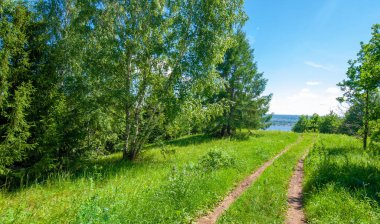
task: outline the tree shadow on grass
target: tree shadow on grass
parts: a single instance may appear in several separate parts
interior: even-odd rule
[[[132,169],[156,169],[171,165],[166,159],[162,160],[155,160],[150,153],[150,155],[143,154],[135,161],[125,161],[121,159],[122,157],[121,153],[117,153],[91,160],[79,160],[73,163],[65,169],[31,178],[27,174],[18,179],[14,179],[12,185],[6,189],[6,192],[16,192],[30,187],[34,185],[43,185],[48,182],[53,183],[56,181],[65,180],[75,181],[82,178],[102,182],[106,181],[123,172],[128,172]],[[215,137],[208,135],[193,135],[169,141],[163,143],[163,145],[179,147],[184,147],[192,145],[197,145],[207,143],[222,138]],[[144,148],[144,150],[148,150],[156,148],[160,148],[160,144],[153,144]],[[247,140],[243,138],[234,138],[234,140]],[[0,180],[0,185],[4,185],[1,182]]]
[[[331,184],[345,190],[355,197],[368,198],[373,199],[380,206],[380,169],[376,166],[370,163],[359,163],[359,161],[354,162],[352,157],[355,153],[359,154],[364,152],[362,151],[332,148],[324,152],[327,152],[319,165],[318,169],[311,174],[312,176],[304,186],[304,190],[311,193],[316,190],[320,190]],[[342,158],[339,162],[333,158],[338,156]]]
[[[171,146],[184,147],[191,145],[197,145],[207,143],[220,138],[208,135],[190,135],[192,136],[188,136],[181,138],[169,141],[166,144]]]
[[[157,148],[160,148],[164,146],[187,147],[185,146],[193,145],[197,145],[210,142],[214,140],[221,139],[210,135],[203,135],[199,134],[197,135],[191,135],[172,140],[162,141],[157,141],[154,143],[145,146],[143,150],[149,150]]]
[[[136,161],[122,160],[122,154],[120,152],[101,157],[94,159],[80,159],[70,162],[70,164],[63,169],[58,169],[52,172],[36,174],[33,170],[25,171],[17,175],[11,176],[0,180],[0,190],[7,192],[15,192],[29,188],[34,185],[43,185],[48,182],[52,182],[62,180],[67,180],[74,181],[82,178],[96,180],[104,180],[109,179],[121,172],[128,172],[128,170],[154,166],[157,167],[164,166],[166,162],[165,160],[154,160],[151,155],[147,155],[143,152]],[[185,147],[189,145],[195,145],[209,142],[213,140],[213,137],[204,135],[193,135],[162,143],[165,145],[170,145],[180,147]],[[161,148],[159,144],[151,144],[143,149],[146,150],[157,148]]]
[[[147,169],[160,169],[166,166],[170,166],[170,162],[167,161],[167,159],[159,160],[152,158],[152,154],[142,152],[138,159],[134,161],[122,160],[122,155],[121,152],[108,155],[109,156],[102,156],[96,159],[86,159],[84,160],[80,159],[72,163],[64,169],[57,170],[53,172],[39,175],[38,176],[26,173],[21,176],[17,176],[8,178],[8,185],[0,180],[0,186],[7,186],[1,190],[10,193],[14,193],[31,187],[34,185],[44,185],[47,183],[52,183],[64,180],[75,181],[79,179],[83,179],[99,182],[105,182],[122,173],[129,172],[140,169],[146,170]],[[165,145],[180,147],[185,147],[191,145],[197,145],[209,142],[213,140],[218,139],[211,136],[203,135],[193,135],[162,143]],[[161,146],[155,143],[144,148],[146,150],[157,148]]]
[[[121,156],[107,156],[94,160],[80,160],[73,163],[68,167],[64,169],[57,170],[53,172],[42,174],[38,176],[32,176],[26,173],[22,176],[7,180],[10,181],[10,185],[2,189],[1,190],[5,193],[16,193],[34,186],[43,186],[47,184],[54,184],[56,182],[61,182],[70,181],[74,182],[80,179],[85,179],[89,181],[103,182],[108,180],[123,172],[127,172],[132,169],[141,169],[146,165],[142,162],[138,161],[125,161],[121,160]]]
[[[223,137],[219,136],[209,135],[204,134],[192,135],[187,136],[172,140],[165,142],[158,143],[152,144],[144,148],[147,150],[160,147],[163,145],[179,147],[186,147],[192,145],[198,145],[206,143],[213,141],[224,139],[229,139],[235,141],[246,141],[250,139],[251,137],[253,138],[257,138],[264,137],[264,134],[260,133],[253,133],[237,132],[235,135],[231,136],[227,136]]]

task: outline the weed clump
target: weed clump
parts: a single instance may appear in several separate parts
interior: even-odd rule
[[[222,151],[217,149],[212,149],[214,150],[210,150],[207,154],[202,157],[201,158],[199,162],[199,168],[204,171],[208,172],[209,171],[213,171],[222,168],[231,167],[235,166],[236,162],[235,158],[231,156],[225,152]]]
[[[169,147],[162,142],[159,142],[158,144],[160,148],[160,152],[164,159],[165,159],[173,155],[175,155],[176,151],[176,149],[171,147]]]
[[[76,221],[78,223],[106,223],[110,220],[110,215],[109,208],[101,206],[100,199],[98,195],[94,195],[89,199],[82,204],[80,205],[79,210]]]

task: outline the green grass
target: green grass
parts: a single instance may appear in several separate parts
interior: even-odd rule
[[[175,150],[174,154],[163,155],[158,147],[150,147],[139,160],[132,163],[128,162],[120,162],[121,154],[115,154],[101,159],[88,169],[78,173],[63,173],[48,179],[42,184],[34,184],[29,187],[13,192],[0,192],[0,223],[180,223],[189,222],[212,207],[232,189],[235,184],[243,179],[251,172],[298,138],[298,134],[275,132],[259,132],[256,136],[243,140],[216,140],[201,136],[192,136],[174,141],[166,146],[167,151]],[[208,154],[210,150],[217,153]]]
[[[380,223],[380,156],[361,150],[361,141],[350,137],[338,135],[321,135],[320,140],[305,161],[305,210],[309,223]]]
[[[297,145],[293,146],[290,150],[276,160],[274,162],[270,167],[269,166],[254,184],[229,208],[223,216],[219,218],[218,223],[282,223],[284,222],[287,209],[287,195],[290,178],[298,161],[309,147],[313,144],[314,139],[314,135],[308,134],[304,134],[302,141]]]

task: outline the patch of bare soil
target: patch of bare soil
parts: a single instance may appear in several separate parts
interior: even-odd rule
[[[288,203],[289,207],[287,212],[286,221],[285,223],[290,224],[302,224],[306,223],[305,214],[304,216],[303,207],[303,202],[302,183],[304,175],[303,169],[304,165],[304,159],[306,158],[307,154],[306,152],[303,157],[299,160],[289,185],[288,196]]]
[[[239,197],[240,197],[243,192],[247,190],[248,187],[252,185],[263,172],[278,158],[286,152],[293,146],[299,143],[302,137],[299,137],[296,143],[291,144],[289,145],[278,154],[270,160],[265,163],[260,167],[256,170],[249,176],[240,183],[239,183],[237,187],[230,192],[218,205],[217,207],[206,215],[202,217],[200,217],[197,221],[198,224],[212,224],[216,223],[217,219],[222,215],[224,211],[228,209],[231,204]]]

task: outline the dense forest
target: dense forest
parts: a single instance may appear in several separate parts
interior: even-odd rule
[[[223,1],[152,0],[137,1],[68,0],[18,1],[1,1],[0,14],[0,182],[14,182],[26,175],[30,178],[36,178],[52,171],[63,170],[80,159],[92,157],[111,152],[122,151],[124,160],[135,160],[146,144],[195,133],[205,133],[221,136],[233,135],[239,129],[255,129],[267,127],[270,116],[266,116],[271,96],[262,96],[267,80],[258,72],[252,50],[242,29],[247,18],[243,10],[243,0]]]

